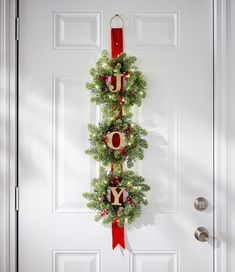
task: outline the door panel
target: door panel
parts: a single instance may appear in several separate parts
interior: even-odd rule
[[[194,233],[197,227],[203,226],[213,233],[213,216],[212,212],[213,194],[213,57],[212,0],[135,0],[114,2],[102,0],[98,1],[53,0],[49,1],[20,0],[21,31],[20,45],[19,154],[19,175],[20,197],[19,228],[19,272],[116,272],[120,271],[145,272],[197,272],[212,272],[213,251],[212,238],[206,244],[195,240]],[[148,194],[149,204],[144,210],[142,215],[134,224],[125,227],[127,250],[111,250],[111,228],[93,221],[94,215],[86,206],[82,193],[90,190],[90,180],[97,175],[98,164],[83,153],[89,147],[87,123],[97,123],[99,119],[99,109],[90,103],[90,93],[85,89],[85,84],[89,79],[89,70],[95,63],[102,49],[110,49],[110,18],[118,12],[125,20],[124,35],[124,49],[128,54],[137,56],[139,69],[144,73],[148,85],[146,98],[141,107],[134,110],[135,119],[147,130],[149,147],[145,153],[145,159],[135,165],[135,171],[144,176],[151,189]],[[200,196],[205,197],[210,204],[205,212],[198,212],[193,205],[195,199]]]

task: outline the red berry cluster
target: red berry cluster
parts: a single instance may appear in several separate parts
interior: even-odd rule
[[[131,128],[129,127],[123,132],[127,135],[130,134],[131,130]]]
[[[105,81],[103,80],[108,81],[108,75],[105,75],[103,72],[99,77],[100,82],[101,81]]]
[[[115,185],[114,186],[118,185],[118,184],[120,181],[120,177],[118,176],[114,176],[116,177],[111,177],[110,180],[111,185]]]
[[[121,147],[118,152],[118,155],[124,154],[123,155],[125,158],[127,155],[127,151],[125,147]]]
[[[124,103],[124,97],[122,96],[121,95],[118,99],[119,104],[122,106]]]
[[[133,202],[131,197],[128,197],[127,200],[128,203],[131,204],[132,207],[136,205],[135,202]]]
[[[108,215],[109,211],[108,208],[106,208],[100,212],[100,215],[103,216]]]
[[[107,144],[108,140],[106,135],[104,133],[103,138],[102,144]]]
[[[127,78],[130,77],[131,73],[126,71],[123,71],[123,75]]]

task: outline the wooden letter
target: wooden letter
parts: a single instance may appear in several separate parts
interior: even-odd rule
[[[111,149],[120,149],[121,147],[125,147],[126,145],[125,137],[123,133],[118,131],[114,131],[110,133],[107,136],[108,141],[107,144]]]
[[[121,89],[121,77],[124,75],[122,74],[114,74],[114,75],[116,78],[116,89],[113,88],[115,87],[108,82],[106,84],[108,87],[110,91],[115,93],[120,91]]]
[[[114,205],[119,205],[119,206],[121,205],[120,201],[120,197],[122,194],[124,190],[124,188],[117,187],[110,187],[111,193],[111,204]],[[117,192],[117,188],[119,189],[119,192]],[[112,194],[113,196],[113,201],[112,198]]]

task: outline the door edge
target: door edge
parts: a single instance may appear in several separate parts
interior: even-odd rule
[[[17,5],[16,0],[0,0],[0,117],[1,115],[0,122],[0,272],[17,272],[17,224],[15,206],[15,188],[17,180],[16,177],[16,160],[17,156],[16,149],[16,69],[15,25],[16,9]]]

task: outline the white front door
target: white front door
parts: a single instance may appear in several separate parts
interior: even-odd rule
[[[19,180],[20,194],[19,227],[19,272],[26,272],[204,272],[212,272],[213,264],[213,129],[213,0],[144,0],[115,1],[101,0],[97,1],[57,0],[20,0],[20,16],[21,25],[19,62],[20,60],[19,139]],[[99,115],[97,108],[90,103],[90,93],[84,85],[89,79],[89,70],[96,62],[102,49],[110,49],[110,18],[118,12],[124,20],[124,51],[138,58],[138,65],[145,75],[147,82],[147,96],[142,105],[134,114],[142,126],[148,130],[148,139],[149,147],[145,154],[145,159],[135,167],[139,174],[143,175],[151,190],[148,194],[149,203],[142,215],[133,225],[125,226],[127,249],[122,252],[118,247],[113,251],[111,245],[111,228],[93,221],[94,215],[86,206],[86,200],[82,197],[82,193],[90,190],[90,180],[97,175],[98,164],[83,153],[89,146],[87,124],[97,122]],[[207,242],[200,242],[193,236],[197,227],[205,227],[211,235]],[[209,204],[205,211],[195,210],[194,202],[197,197],[205,197]]]

